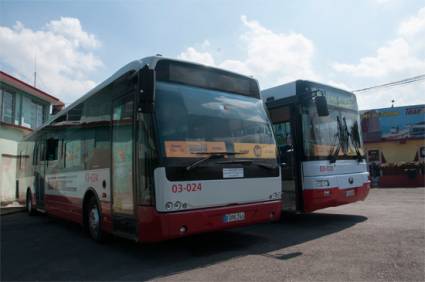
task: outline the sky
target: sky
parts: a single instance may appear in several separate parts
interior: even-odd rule
[[[157,1],[17,1],[0,0],[0,69],[33,85],[35,65],[37,72],[36,86],[69,104],[131,61],[155,54],[192,61],[227,69],[258,78],[261,90],[298,79],[308,79],[349,90],[354,90],[425,74],[425,1],[407,0],[351,0],[250,1],[202,0]],[[425,104],[425,80],[416,83],[398,87],[382,89],[356,94],[360,109],[389,107],[393,98],[396,106]]]

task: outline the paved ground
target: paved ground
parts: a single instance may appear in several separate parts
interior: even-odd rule
[[[355,281],[366,280],[425,281],[425,188],[411,189],[373,189],[365,202],[323,210],[319,213],[284,218],[280,223],[259,225],[235,230],[202,235],[151,245],[138,245],[125,240],[113,239],[103,245],[94,243],[75,225],[43,216],[29,217],[22,213],[9,215],[1,217],[1,280],[143,280],[147,279],[166,280],[221,280],[258,280],[267,281],[298,280]]]

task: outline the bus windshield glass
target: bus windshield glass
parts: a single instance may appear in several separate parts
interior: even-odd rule
[[[158,81],[156,85],[155,104],[155,110],[160,147],[163,156],[167,158],[198,158],[214,153],[230,152],[227,158],[243,158],[276,159],[276,153],[275,144],[270,124],[261,99],[215,90],[201,88],[187,85]]]
[[[309,99],[304,102],[302,106],[302,126],[303,132],[304,154],[307,159],[330,159],[363,158],[364,153],[362,148],[363,144],[361,139],[359,115],[355,96],[349,93],[332,91],[326,91],[326,96],[328,104],[329,115],[320,117],[317,112],[316,106],[313,99]]]

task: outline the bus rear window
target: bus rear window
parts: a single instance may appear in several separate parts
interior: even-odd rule
[[[190,63],[177,62],[165,60],[158,61],[156,68],[156,79],[159,81],[164,81],[184,84],[188,85],[234,93],[257,98],[260,98],[257,84],[255,80],[242,76],[228,72],[212,68],[190,64]]]

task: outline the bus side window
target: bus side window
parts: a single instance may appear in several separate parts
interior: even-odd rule
[[[47,161],[59,160],[58,159],[58,150],[59,140],[54,138],[50,138],[46,140],[47,145],[46,152],[46,157]]]
[[[72,136],[67,136],[64,141],[64,168],[81,168],[82,166],[82,143],[80,137],[77,136],[77,132],[73,132]]]
[[[103,126],[99,126],[86,132],[85,141],[85,154],[84,158],[85,168],[89,170],[93,169],[106,168],[110,167],[110,143],[108,133],[108,127]]]
[[[109,168],[111,165],[111,158],[110,113],[111,102],[105,97],[112,93],[103,93],[103,95],[99,94],[89,98],[88,100],[84,102],[82,122],[90,126],[86,129],[85,138],[85,149],[84,162],[85,168],[89,170],[103,168]]]

